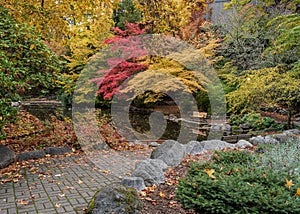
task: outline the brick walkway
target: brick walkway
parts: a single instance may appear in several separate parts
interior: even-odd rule
[[[149,155],[149,151],[141,154],[127,152],[121,153],[112,151],[95,155],[91,159],[84,156],[73,156],[56,158],[52,158],[40,163],[36,162],[31,169],[23,169],[23,178],[16,182],[12,182],[0,184],[0,214],[40,214],[47,213],[51,214],[66,213],[84,213],[84,210],[97,189],[111,183],[120,181],[122,177],[129,175],[132,171],[136,162],[143,159]]]

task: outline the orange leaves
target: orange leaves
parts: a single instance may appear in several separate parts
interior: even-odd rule
[[[19,199],[21,200],[17,200],[17,204],[22,205],[28,205],[29,203],[30,202],[23,199]]]
[[[43,122],[36,117],[32,115],[25,111],[20,111],[18,114],[18,120],[14,123],[7,124],[3,129],[7,136],[6,140],[0,141],[1,144],[7,145],[16,153],[35,150],[38,149],[42,149],[46,146],[64,146],[67,144],[76,148],[79,146],[76,143],[76,136],[74,131],[72,125],[71,121],[64,120],[60,120],[55,117],[49,117],[49,122]]]
[[[162,192],[159,192],[159,196],[162,198],[165,198],[166,197],[166,193]]]

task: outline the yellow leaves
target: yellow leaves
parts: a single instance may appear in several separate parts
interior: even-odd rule
[[[285,187],[289,189],[293,186],[295,185],[292,180],[290,180],[286,179]],[[296,191],[295,196],[298,196],[296,197],[300,196],[300,188],[297,188]]]
[[[285,187],[290,188],[293,186],[294,186],[293,181],[291,180],[287,180],[286,178],[286,182]]]
[[[35,44],[31,44],[30,46],[30,50],[36,49],[36,48]]]
[[[191,13],[194,8],[190,7],[192,5],[188,1],[178,0],[156,1],[151,0],[145,3],[140,1],[134,0],[135,7],[141,11],[143,15],[143,23],[148,23],[152,27],[152,31],[156,33],[163,33],[168,32],[172,33],[177,34],[179,29],[188,22],[191,15]]]
[[[216,171],[213,169],[207,169],[207,168],[204,170],[210,178],[215,179],[217,178],[212,174]]]

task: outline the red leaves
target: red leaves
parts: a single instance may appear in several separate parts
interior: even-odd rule
[[[137,35],[141,35],[145,33],[145,29],[140,29],[137,24],[130,23],[126,23],[127,30],[122,30],[118,28],[113,28],[116,34],[113,38],[106,39],[104,43],[107,44],[111,44],[111,48],[110,50],[112,53],[117,52],[118,57],[114,56],[105,60],[110,68],[107,70],[102,70],[98,72],[102,77],[91,79],[90,82],[96,82],[99,89],[96,93],[96,95],[102,95],[105,100],[111,100],[117,91],[118,92],[122,83],[131,76],[136,73],[146,70],[149,66],[142,64],[140,64],[137,58],[143,56],[147,55],[147,53],[142,47],[142,42],[141,37],[136,37]]]
[[[121,29],[117,27],[111,29],[119,36],[114,36],[115,40],[113,39],[109,39],[105,40],[105,44],[111,44],[115,42],[117,40],[123,37],[125,37],[131,35],[141,35],[145,33],[145,29],[141,29],[138,24],[126,22],[125,24],[126,30],[121,30]],[[109,42],[111,43],[108,43]]]

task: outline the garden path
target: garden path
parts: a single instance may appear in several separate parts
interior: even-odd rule
[[[45,213],[49,214],[68,213],[83,213],[89,202],[97,190],[106,185],[114,182],[118,182],[124,177],[130,175],[136,162],[149,156],[150,151],[134,152],[118,152],[110,150],[111,151],[103,151],[87,156],[85,155],[50,158],[43,161],[37,161],[28,169],[22,169],[20,173],[24,177],[14,182],[7,182],[0,184],[0,214],[40,214]],[[3,179],[0,174],[0,181]]]

